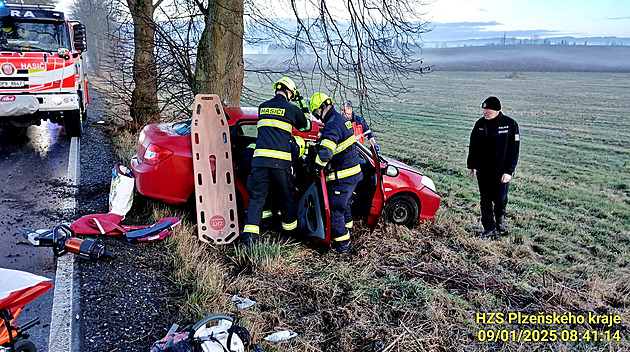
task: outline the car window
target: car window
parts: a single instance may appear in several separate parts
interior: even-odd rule
[[[364,145],[360,143],[356,143],[357,148],[361,150],[367,155],[371,158],[372,154],[371,150],[367,147]],[[385,159],[383,159],[379,154],[379,162],[384,163],[386,163]]]
[[[173,124],[173,130],[178,134],[181,136],[189,135],[191,132],[191,125],[192,119],[189,119],[184,121]]]
[[[244,136],[257,138],[257,125],[255,124],[245,124],[240,126],[241,130],[239,131],[239,135]]]

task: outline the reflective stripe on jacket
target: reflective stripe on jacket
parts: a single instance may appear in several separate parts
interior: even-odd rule
[[[337,180],[354,177],[361,178],[361,172],[358,153],[355,146],[356,140],[352,123],[332,107],[323,119],[326,123],[322,132],[321,141],[315,161],[319,166],[324,167],[330,162],[331,171],[326,173],[326,181]]]
[[[310,129],[310,122],[298,107],[288,102],[283,95],[277,94],[274,98],[259,105],[259,119],[257,125],[257,129],[258,135],[256,143],[256,148],[253,155],[252,167],[288,168],[292,165],[291,148],[291,136],[294,125],[298,130]]]

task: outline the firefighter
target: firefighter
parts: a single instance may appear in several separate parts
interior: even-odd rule
[[[275,185],[274,189],[281,199],[282,227],[284,231],[291,232],[297,228],[297,209],[294,198],[295,189],[291,172],[292,160],[291,148],[292,139],[291,134],[294,126],[301,131],[311,130],[311,121],[305,117],[304,111],[289,102],[301,98],[294,82],[289,77],[283,77],[273,85],[275,92],[275,97],[261,104],[258,111],[259,115],[257,126],[258,137],[252,159],[252,169],[247,182],[247,187],[250,197],[247,217],[241,240],[246,245],[256,242],[259,236],[259,227],[267,195],[272,181]]]
[[[259,227],[265,228],[265,226],[269,227],[277,225],[280,220],[276,219],[281,216],[280,206],[277,198],[270,197],[266,199],[262,214],[262,222]],[[306,142],[301,136],[293,136],[290,141],[292,160],[294,166],[305,153],[306,149]],[[256,147],[256,143],[251,143],[241,154],[241,161],[240,166],[246,169],[246,176],[251,172],[253,155]],[[292,169],[292,176],[294,180],[297,176],[295,166]],[[273,184],[268,192],[268,193],[277,194]]]
[[[342,115],[334,109],[332,99],[323,93],[315,93],[310,100],[311,114],[324,122],[325,126],[322,132],[321,140],[315,161],[315,167],[318,171],[324,169],[331,214],[332,240],[333,247],[340,253],[347,253],[351,244],[352,218],[350,204],[351,197],[357,184],[362,178],[361,169],[359,163],[359,157],[355,146],[356,140],[352,123]]]
[[[480,196],[480,203],[482,216],[481,220],[484,230],[480,236],[484,238],[506,234],[505,223],[505,215],[508,198],[509,183],[515,170],[519,156],[520,141],[519,128],[517,122],[501,112],[501,103],[497,97],[489,97],[482,103],[483,115],[475,124],[470,137],[469,153],[467,161],[468,171],[468,176],[472,181],[476,169]]]
[[[364,136],[367,136],[369,143],[378,151],[380,151],[380,147],[376,142],[372,132],[366,121],[361,116],[354,113],[352,101],[348,100],[342,104],[342,113],[346,118],[352,122],[353,128],[358,141],[363,144],[364,140]]]

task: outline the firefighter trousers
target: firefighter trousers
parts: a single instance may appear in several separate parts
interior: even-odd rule
[[[283,169],[279,169],[264,167],[254,167],[249,176],[247,183],[247,188],[250,196],[246,224],[241,239],[242,242],[257,241],[259,234],[259,225],[261,221],[266,199],[272,183],[274,184],[273,190],[278,193],[272,195],[272,197],[279,197],[281,202],[282,226],[284,231],[291,231],[297,229],[297,209],[294,197],[295,193],[291,171],[291,168]]]
[[[350,203],[353,192],[359,180],[355,178],[352,180],[339,180],[331,181],[326,184],[331,215],[331,225],[332,229],[331,234],[331,238],[336,241],[343,241],[350,239],[350,230],[347,224],[352,223],[352,219]]]
[[[508,201],[509,182],[504,184],[500,181],[501,176],[497,177],[493,175],[485,175],[477,173],[478,182],[480,194],[481,220],[485,231],[490,231],[495,230],[495,219],[498,219],[505,214]]]

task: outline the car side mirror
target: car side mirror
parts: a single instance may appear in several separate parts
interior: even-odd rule
[[[398,168],[392,165],[387,165],[387,166],[383,171],[384,174],[390,177],[394,177],[398,176],[399,172]]]

